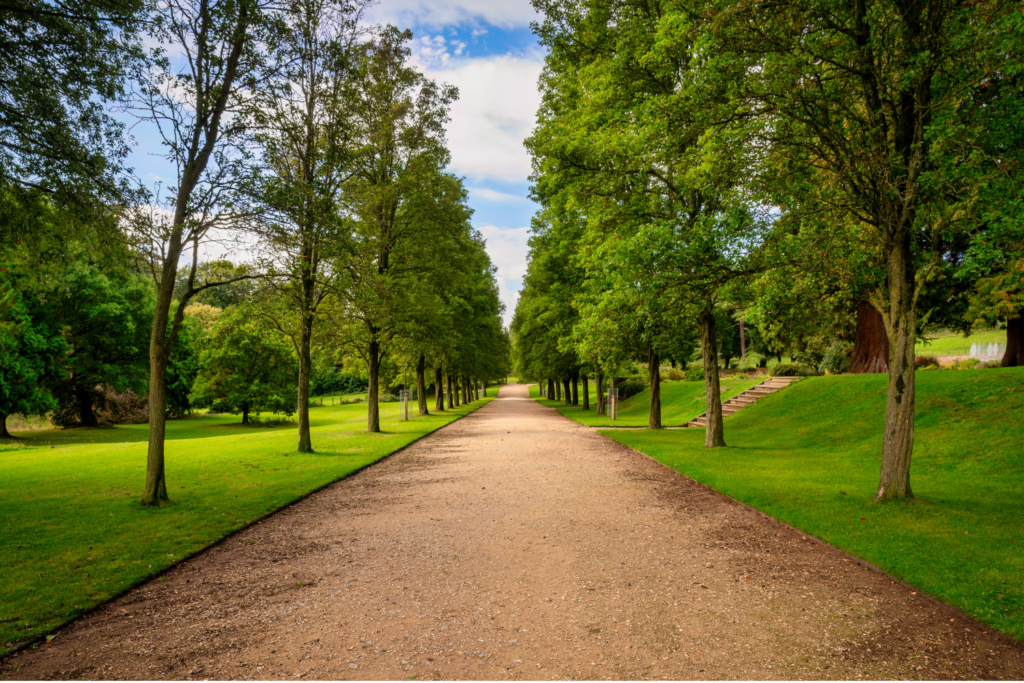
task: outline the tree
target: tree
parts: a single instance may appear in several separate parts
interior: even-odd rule
[[[72,201],[81,207],[119,201],[124,191],[120,163],[129,150],[123,125],[106,114],[105,104],[123,99],[128,78],[139,63],[142,52],[137,32],[143,18],[143,0],[13,0],[4,3],[0,25],[0,43],[3,47],[0,63],[0,180],[0,186],[10,186],[18,192],[40,191],[63,202]]]
[[[406,64],[411,33],[389,27],[363,46],[359,67],[361,86],[352,105],[354,123],[359,130],[364,151],[357,170],[345,189],[345,207],[351,219],[353,249],[335,264],[338,281],[335,291],[349,320],[358,321],[362,329],[352,329],[351,343],[365,359],[369,374],[367,430],[380,431],[378,396],[382,357],[416,298],[410,296],[410,284],[416,279],[427,281],[438,274],[432,271],[434,248],[467,223],[466,193],[460,180],[442,171],[450,160],[443,135],[450,105],[458,95],[455,88],[434,83]]]
[[[264,176],[259,183],[257,200],[266,206],[261,232],[271,252],[267,266],[268,279],[277,295],[289,299],[288,318],[297,318],[293,323],[279,317],[275,319],[278,328],[288,333],[298,356],[298,452],[312,452],[308,406],[312,366],[311,344],[321,305],[329,292],[332,257],[347,250],[348,235],[342,209],[342,193],[358,162],[359,130],[354,124],[350,106],[358,80],[357,40],[362,34],[358,25],[363,5],[333,0],[293,0],[287,5],[285,28],[277,43],[278,61],[286,66],[280,74],[280,84],[255,100],[256,141],[262,146]]]
[[[731,125],[722,127],[722,139],[743,135],[764,152],[762,171],[756,178],[775,203],[793,216],[814,215],[819,220],[801,222],[805,227],[822,226],[827,240],[828,225],[852,230],[859,249],[869,254],[882,269],[866,297],[883,318],[889,345],[889,386],[877,500],[909,496],[915,398],[914,349],[919,321],[918,296],[942,260],[943,238],[968,227],[975,217],[981,188],[1000,175],[1001,159],[985,152],[995,147],[988,138],[1000,126],[978,125],[986,88],[1018,72],[1023,20],[1014,1],[968,4],[954,1],[846,0],[825,7],[813,0],[784,3],[709,3],[702,9],[706,17],[719,10],[707,25],[706,78],[724,85],[719,100],[731,110]],[[915,244],[931,246],[915,256]]]
[[[58,374],[60,361],[67,349],[65,342],[48,323],[52,319],[33,297],[26,299],[16,284],[26,282],[15,263],[4,263],[0,268],[0,438],[9,438],[6,421],[10,414],[43,414],[54,408],[55,402],[48,387],[51,379]]]
[[[242,414],[242,424],[249,425],[250,413],[272,412],[292,415],[296,406],[296,363],[292,351],[276,333],[260,325],[243,311],[236,311],[219,319],[206,348],[199,357],[199,371],[194,384],[191,399],[198,406],[211,406],[216,409]]]
[[[248,165],[243,127],[233,114],[243,106],[245,89],[261,81],[262,57],[255,45],[270,15],[254,0],[171,0],[154,4],[148,25],[152,42],[151,62],[128,109],[142,119],[157,124],[169,160],[179,172],[168,214],[152,206],[138,208],[131,217],[132,229],[157,287],[150,341],[150,368],[149,391],[150,427],[144,505],[153,506],[168,500],[164,464],[167,365],[190,301],[197,293],[225,282],[196,283],[200,247],[213,229],[235,226],[238,216],[230,211]],[[187,247],[191,251],[192,265],[174,317],[170,317],[180,257]],[[173,64],[169,55],[181,55]]]

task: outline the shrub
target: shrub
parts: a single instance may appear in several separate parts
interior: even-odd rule
[[[626,378],[618,383],[619,395],[620,399],[625,399],[638,394],[647,389],[646,379],[641,376],[633,376]]]
[[[977,365],[977,369],[982,369],[1001,368],[1001,361],[997,360],[988,360],[990,361],[985,361]]]
[[[938,367],[939,365],[937,358],[930,356],[917,356],[915,359],[915,369],[920,369],[928,367]]]
[[[704,372],[703,367],[693,367],[686,370],[684,374],[684,379],[687,381],[704,381]]]
[[[826,350],[818,367],[820,373],[841,374],[849,369],[849,355],[843,343],[837,340],[831,343]]]
[[[673,368],[669,368],[667,369],[662,369],[661,374],[662,379],[668,381],[680,381],[686,379],[685,372]]]
[[[969,357],[953,362],[948,369],[953,370],[971,370],[976,368],[980,363],[979,359]]]
[[[388,403],[399,402],[400,398],[396,395],[391,393],[383,393],[378,396],[378,403]]]
[[[775,366],[772,370],[772,375],[784,377],[807,376],[814,376],[816,373],[812,368],[805,365],[794,363],[783,363]]]

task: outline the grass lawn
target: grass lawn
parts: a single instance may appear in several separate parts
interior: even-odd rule
[[[914,499],[880,504],[870,502],[878,483],[887,376],[863,375],[806,378],[725,420],[726,449],[703,449],[704,430],[658,432],[607,430],[601,433],[645,453],[684,474],[862,558],[1012,636],[1024,638],[1024,368],[946,372],[920,372],[917,377],[916,441],[911,474]]]
[[[399,403],[381,404],[381,434],[366,434],[366,403],[318,407],[310,410],[314,454],[297,454],[295,424],[273,427],[241,427],[239,415],[200,415],[168,422],[166,451],[167,481],[171,504],[154,510],[139,506],[145,475],[148,424],[112,428],[22,432],[16,440],[0,442],[0,585],[0,656],[19,642],[43,634],[251,522],[384,457],[485,404],[487,398],[437,415],[399,420]]]
[[[968,354],[972,344],[977,343],[987,344],[994,342],[1006,344],[1006,330],[978,330],[966,338],[956,332],[941,332],[928,335],[928,343],[918,343],[915,347],[915,354],[930,356],[963,355]]]
[[[620,403],[616,421],[604,416],[596,415],[596,391],[594,382],[589,382],[591,406],[589,411],[583,411],[581,406],[566,406],[561,402],[540,398],[537,385],[530,386],[530,395],[545,405],[556,407],[560,413],[587,426],[646,427],[648,423],[650,399],[648,389]],[[665,381],[661,383],[662,426],[682,426],[705,411],[705,392],[703,382]],[[752,379],[721,379],[721,389],[723,401],[762,382],[765,378]]]

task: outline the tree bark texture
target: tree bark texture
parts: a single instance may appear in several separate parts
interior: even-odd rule
[[[556,392],[553,381],[550,377],[547,381],[547,385],[546,398],[550,400],[554,398]]]
[[[312,366],[311,357],[311,342],[313,326],[313,315],[308,311],[303,311],[298,341],[299,349],[298,402],[297,408],[298,424],[298,453],[312,453],[309,411],[309,390]],[[312,282],[309,283],[307,302],[312,297]],[[307,282],[303,282],[304,295],[307,288]]]
[[[444,411],[444,395],[443,374],[440,366],[435,369],[435,393],[436,397],[435,402],[435,411]]]
[[[582,373],[582,398],[583,402],[582,407],[584,411],[589,411],[590,406],[589,399],[589,395],[588,378],[586,373]]]
[[[716,330],[713,310],[709,308],[701,312],[698,320],[702,350],[704,369],[706,404],[706,427],[705,446],[709,448],[725,446],[718,363]]]
[[[859,300],[857,310],[857,320],[855,344],[851,359],[849,373],[854,374],[880,373],[888,372],[889,341],[883,316],[868,302],[864,300]]]
[[[889,356],[889,377],[880,479],[876,500],[903,498],[911,496],[910,471],[914,434],[915,391],[915,359],[916,323],[914,297],[915,288],[913,258],[911,247],[911,231],[909,227],[903,231],[902,238],[888,250],[886,279],[888,287],[886,331],[891,344]]]
[[[606,414],[603,375],[602,370],[598,370],[595,372],[596,394],[596,415],[602,415]]]
[[[367,432],[380,432],[379,395],[380,346],[374,334],[369,345],[368,356],[368,423]]]
[[[1006,349],[1003,357],[1001,361],[1001,367],[1015,367],[1024,366],[1024,311],[1021,311],[1017,318],[1007,319],[1007,338]]]
[[[652,345],[648,342],[648,357],[650,405],[649,410],[649,429],[662,429],[660,389],[660,356],[654,349]]]
[[[421,353],[416,369],[416,387],[418,406],[418,414],[421,416],[429,414],[428,409],[425,379],[426,363],[425,356]]]

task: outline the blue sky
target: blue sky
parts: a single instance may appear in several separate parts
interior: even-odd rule
[[[510,322],[526,268],[528,227],[536,206],[528,198],[530,159],[522,144],[533,128],[539,97],[536,87],[544,56],[528,26],[537,17],[528,0],[381,0],[365,15],[368,23],[389,23],[413,30],[412,63],[432,79],[458,86],[461,98],[452,107],[448,136],[452,159],[450,170],[464,178],[474,215],[473,224],[487,240],[487,248],[497,272],[501,295],[506,307],[505,323]],[[140,125],[133,130],[136,146],[129,163],[147,184],[163,179],[171,186],[174,172],[161,157],[159,141]]]

